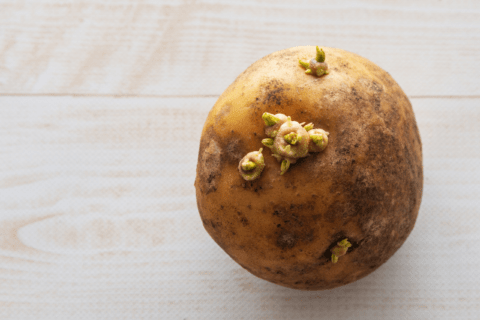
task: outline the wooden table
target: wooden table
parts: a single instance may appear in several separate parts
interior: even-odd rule
[[[413,0],[398,1],[376,0],[334,2],[270,0],[219,1],[169,0],[68,1],[64,0],[25,1],[3,0],[0,7],[0,319],[383,319],[480,319],[480,8],[479,1]],[[400,84],[412,102],[423,142],[425,183],[423,201],[415,229],[400,251],[376,272],[358,282],[330,291],[306,292],[287,289],[256,278],[232,261],[205,232],[198,214],[193,186],[200,133],[208,112],[224,89],[250,64],[273,51],[304,44],[338,47],[360,54],[387,70]]]

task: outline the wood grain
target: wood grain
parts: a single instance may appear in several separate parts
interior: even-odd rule
[[[480,281],[478,267],[480,249],[474,245],[480,232],[478,214],[479,166],[480,112],[477,99],[412,99],[424,146],[425,186],[421,211],[414,232],[397,254],[375,273],[353,284],[327,292],[304,292],[283,288],[255,278],[232,261],[209,237],[204,230],[197,211],[193,186],[200,133],[207,114],[216,98],[170,98],[40,97],[2,97],[0,101],[0,211],[0,319],[318,319],[318,314],[327,319],[473,319],[480,313]]]
[[[399,2],[382,0],[337,2],[297,1],[192,1],[136,1],[132,0],[110,1],[86,1],[78,2],[61,0],[27,1],[8,0],[0,2],[0,92],[6,94],[93,94],[183,96],[219,95],[250,64],[271,52],[298,45],[315,44],[340,48],[357,53],[371,60],[389,72],[410,96],[480,95],[480,87],[477,77],[480,72],[479,56],[480,30],[480,6],[478,1],[405,1]]]
[[[479,194],[480,186],[480,86],[479,82],[480,6],[479,1],[413,0],[350,0],[341,2],[250,0],[221,1],[217,0],[119,0],[115,1],[27,0],[0,0],[0,320],[74,319],[383,319],[478,319],[480,312],[480,248]],[[256,278],[234,263],[205,233],[197,211],[193,185],[201,130],[207,114],[219,95],[249,64],[274,51],[306,43],[337,47],[363,55],[389,72],[411,98],[423,142],[425,184],[421,210],[413,233],[394,257],[370,276],[352,284],[326,292],[301,292],[280,287]]]

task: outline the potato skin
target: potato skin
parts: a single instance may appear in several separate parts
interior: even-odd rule
[[[304,69],[299,66],[298,59],[307,61],[316,55],[314,45],[291,48],[273,53],[254,63],[237,78],[220,97],[209,114],[202,132],[195,183],[198,209],[205,228],[214,240],[241,266],[258,277],[286,287],[307,290],[329,289],[353,282],[369,274],[390,258],[404,242],[414,226],[420,206],[423,185],[422,150],[419,133],[410,102],[402,90],[389,74],[373,63],[355,54],[334,48],[323,47],[331,74],[321,77],[306,75]],[[285,175],[281,176],[279,163],[272,157],[269,149],[264,150],[266,168],[259,179],[249,182],[243,180],[237,169],[240,160],[246,153],[262,148],[261,140],[265,137],[262,116],[264,112],[283,113],[299,122],[313,122],[316,127],[330,132],[328,146],[323,152],[313,154],[294,163]],[[331,249],[343,238],[348,238],[353,247],[335,265],[330,261]]]

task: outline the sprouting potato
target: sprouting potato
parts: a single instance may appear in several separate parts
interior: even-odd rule
[[[198,208],[205,228],[214,240],[241,266],[256,276],[286,287],[307,290],[329,289],[353,282],[369,274],[389,259],[404,242],[414,226],[420,206],[423,184],[422,151],[421,142],[412,107],[404,92],[388,73],[366,59],[355,54],[334,48],[306,46],[292,48],[273,53],[252,64],[222,94],[208,115],[201,137],[195,185]]]

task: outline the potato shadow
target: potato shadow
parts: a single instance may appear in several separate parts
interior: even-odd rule
[[[409,276],[415,274],[415,264],[410,260],[416,257],[406,255],[407,248],[401,250],[388,261],[378,269],[366,277],[355,282],[338,288],[324,291],[302,291],[282,287],[258,279],[253,285],[259,295],[258,306],[261,315],[258,319],[354,319],[358,320],[365,319],[413,319],[418,317],[417,308],[410,308],[412,302],[409,296],[418,291],[418,282],[414,281],[418,276]]]

